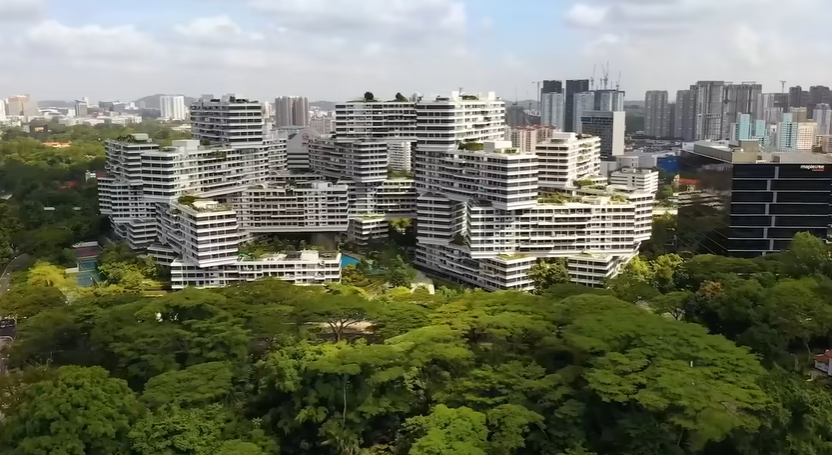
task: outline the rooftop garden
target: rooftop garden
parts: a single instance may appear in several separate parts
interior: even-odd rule
[[[590,179],[578,179],[574,181],[574,185],[578,187],[578,188],[589,187],[593,185],[594,185],[594,181]]]
[[[461,95],[461,97],[460,97],[462,100],[471,101],[479,100],[479,97],[475,95]]]
[[[397,170],[388,170],[388,179],[411,179],[415,176],[412,171]]]
[[[470,151],[480,151],[484,150],[484,144],[477,142],[461,142],[458,147],[459,150]]]
[[[202,207],[198,207],[194,204],[198,201],[211,201],[209,200],[204,200],[192,195],[183,195],[178,198],[177,202],[181,205],[187,206],[197,211],[202,212],[227,211],[233,210],[233,206],[230,204],[215,202]]]
[[[559,193],[553,193],[551,194],[542,195],[538,197],[538,203],[551,204],[555,204],[573,202],[580,202],[583,200],[581,198]]]
[[[242,245],[238,248],[240,256],[246,259],[255,260],[259,259],[269,254],[281,253],[290,254],[295,254],[299,257],[301,251],[322,251],[323,247],[308,243],[304,240],[273,237],[262,237]],[[333,255],[337,253],[332,252]]]
[[[499,254],[497,257],[504,260],[511,260],[528,258],[529,256],[526,254],[520,253],[516,253],[514,254]]]
[[[614,202],[623,203],[627,203],[628,201],[627,197],[623,195],[619,194],[613,194],[610,196],[610,200]]]

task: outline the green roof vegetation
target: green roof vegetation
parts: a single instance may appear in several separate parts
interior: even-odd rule
[[[411,179],[415,176],[412,171],[395,170],[388,170],[388,179]]]
[[[479,142],[461,142],[458,147],[459,150],[470,151],[484,151],[484,144]]]

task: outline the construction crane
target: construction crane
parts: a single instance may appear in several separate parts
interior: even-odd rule
[[[590,90],[594,90],[595,77],[597,64],[594,64],[592,74],[589,80],[590,84]]]
[[[542,103],[541,83],[542,85],[543,81],[532,81],[532,84],[536,84],[537,88],[538,102],[538,108],[539,110]],[[530,104],[529,109],[531,109],[531,103],[528,104]]]
[[[621,69],[619,72],[618,78],[615,85],[615,90],[618,91],[619,91],[620,87],[621,76],[622,74]]]
[[[602,86],[604,90],[608,89],[609,77],[609,61],[608,63],[607,61],[606,66],[602,65],[602,73],[603,75],[601,79],[603,86]]]
[[[781,84],[781,93],[785,93],[785,86],[787,81],[783,80],[779,81]]]

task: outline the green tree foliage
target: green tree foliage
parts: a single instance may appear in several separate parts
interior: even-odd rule
[[[125,437],[137,419],[141,410],[134,394],[127,386],[125,381],[108,377],[107,371],[99,367],[86,368],[71,366],[58,368],[54,377],[30,385],[22,390],[20,400],[13,405],[0,424],[0,439],[13,455],[62,454],[91,454],[102,455],[126,453],[130,446]]]
[[[18,129],[7,129],[0,131],[0,224],[0,267],[19,254],[24,253],[49,262],[68,267],[74,266],[74,258],[66,249],[80,240],[95,240],[109,227],[106,218],[100,216],[97,201],[97,187],[95,179],[86,180],[86,171],[104,171],[104,141],[135,132],[146,132],[162,145],[169,145],[170,141],[189,137],[189,133],[180,133],[159,122],[145,122],[128,127],[116,125],[78,126],[67,127],[50,122],[48,134],[32,133],[36,138]],[[62,142],[66,146],[54,147],[41,141]]]
[[[528,274],[534,283],[536,294],[540,294],[552,286],[569,282],[569,275],[565,259],[553,259],[549,260],[541,259],[532,266]]]
[[[799,235],[792,250],[766,258],[748,259],[667,254],[634,260],[605,290],[568,283],[554,283],[535,295],[514,292],[393,290],[371,299],[347,286],[325,288],[293,286],[273,279],[210,290],[188,289],[159,298],[137,294],[81,295],[68,302],[47,273],[38,273],[39,281],[29,289],[15,288],[0,300],[0,307],[19,314],[18,337],[6,351],[10,373],[0,376],[0,442],[11,454],[56,454],[337,455],[461,454],[506,455],[546,454],[581,455],[820,455],[832,451],[832,397],[825,376],[809,380],[810,355],[827,349],[832,332],[832,280],[825,245]],[[143,264],[116,244],[102,254],[105,264]],[[378,254],[374,264],[396,264],[396,255]]]

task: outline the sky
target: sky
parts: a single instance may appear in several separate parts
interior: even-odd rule
[[[609,62],[611,84],[618,80],[628,99],[643,99],[645,90],[669,90],[672,95],[698,80],[755,81],[764,84],[764,91],[780,91],[780,79],[790,85],[832,85],[832,36],[826,31],[832,12],[832,0],[491,0],[0,0],[0,54],[4,62],[0,77],[0,97],[28,93],[36,99],[130,100],[157,93],[190,95],[234,93],[251,98],[268,99],[283,95],[306,96],[313,100],[341,101],[370,91],[380,97],[392,97],[396,92],[438,94],[461,88],[470,93],[495,91],[506,100],[536,98],[536,80],[587,78],[602,78],[602,66]]]

